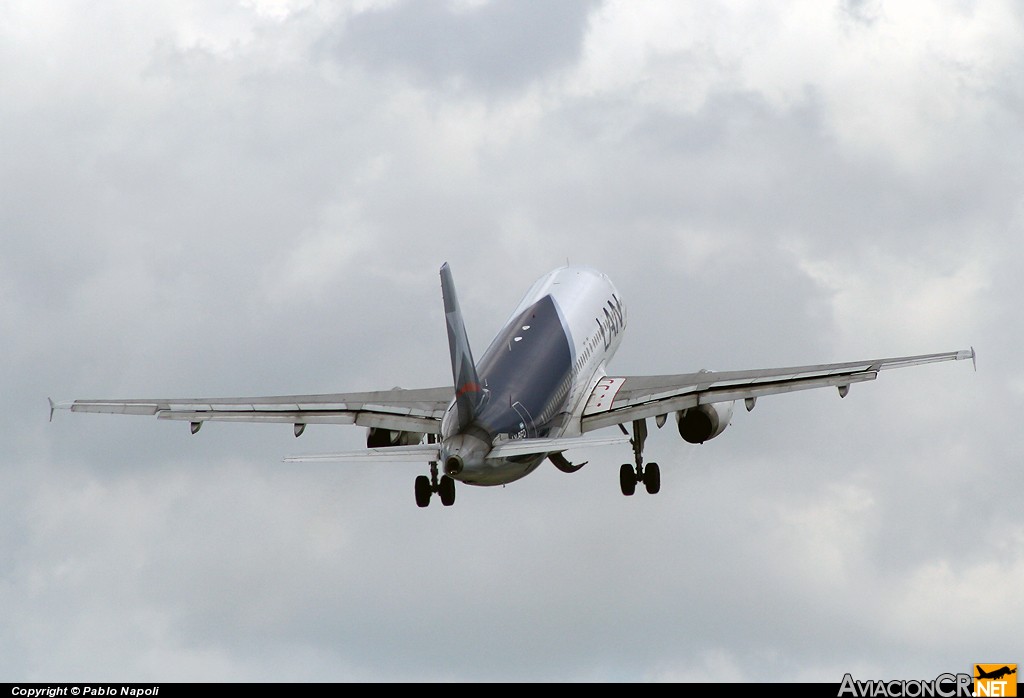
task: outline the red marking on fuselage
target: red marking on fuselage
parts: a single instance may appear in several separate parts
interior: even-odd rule
[[[479,385],[471,382],[465,384],[459,388],[456,395],[460,396],[468,392],[479,392],[481,389]]]

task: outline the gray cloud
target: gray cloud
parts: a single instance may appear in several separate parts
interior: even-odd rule
[[[569,68],[579,56],[586,27],[587,16],[598,4],[592,0],[576,0],[554,4],[539,2],[497,2],[467,3],[463,6],[440,0],[423,2],[397,2],[356,14],[348,20],[332,43],[339,60],[359,62],[372,70],[399,71],[428,89],[447,88],[499,95],[520,90],[556,70]]]

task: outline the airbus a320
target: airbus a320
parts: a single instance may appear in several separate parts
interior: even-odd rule
[[[974,349],[931,354],[787,368],[649,376],[615,376],[606,370],[627,328],[627,311],[621,295],[606,275],[587,267],[567,266],[552,271],[534,283],[477,363],[473,358],[449,265],[443,264],[440,273],[453,379],[453,386],[351,393],[238,398],[89,400],[49,403],[52,410],[141,415],[188,422],[194,435],[206,421],[291,423],[296,437],[310,424],[349,424],[366,428],[366,449],[351,452],[288,457],[286,461],[410,461],[428,464],[429,472],[414,479],[416,505],[426,507],[435,493],[445,507],[455,503],[456,483],[481,486],[503,485],[524,478],[547,459],[562,472],[575,472],[584,465],[571,463],[563,453],[576,448],[629,443],[633,462],[620,465],[620,492],[632,496],[640,484],[651,495],[661,490],[660,465],[643,461],[649,418],[660,428],[672,417],[681,439],[696,445],[719,436],[730,423],[736,401],[751,411],[762,396],[830,386],[844,398],[853,383],[874,380],[881,370],[952,360],[975,359]],[[620,430],[609,436],[590,435],[609,426]]]

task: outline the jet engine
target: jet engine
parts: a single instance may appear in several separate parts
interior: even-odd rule
[[[698,444],[713,438],[722,433],[731,421],[734,403],[729,402],[705,404],[692,408],[687,408],[676,413],[677,424],[680,435],[687,443]]]
[[[369,448],[419,444],[422,440],[425,434],[417,432],[412,432],[370,427],[367,431],[366,445]]]

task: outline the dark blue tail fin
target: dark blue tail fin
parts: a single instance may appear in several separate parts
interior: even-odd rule
[[[484,392],[477,373],[449,266],[446,262],[441,268],[440,272],[454,384],[459,430],[463,429],[471,423],[483,398]]]

